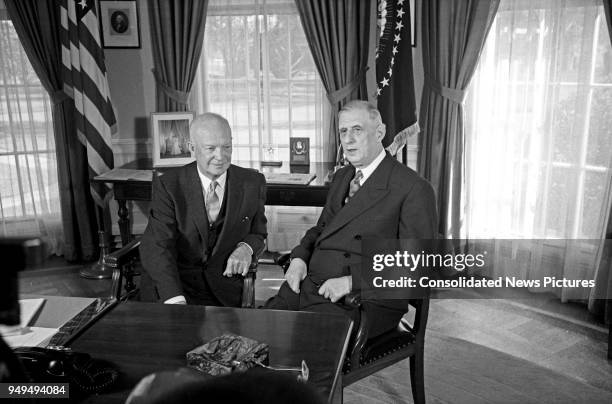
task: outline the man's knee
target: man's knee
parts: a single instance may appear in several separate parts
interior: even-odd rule
[[[287,282],[284,282],[281,286],[276,296],[269,299],[268,300],[263,307],[265,309],[288,310],[299,310],[299,294],[295,293],[289,286]]]

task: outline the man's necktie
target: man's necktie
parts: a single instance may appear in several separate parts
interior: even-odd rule
[[[206,207],[208,215],[209,220],[211,224],[216,220],[220,210],[220,204],[219,198],[216,191],[218,185],[217,181],[212,181],[206,194]]]
[[[357,170],[354,177],[353,178],[350,183],[348,196],[345,199],[345,204],[353,197],[360,188],[361,186],[360,181],[363,177],[363,174],[361,170]]]

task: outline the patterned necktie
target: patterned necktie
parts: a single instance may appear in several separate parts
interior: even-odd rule
[[[363,174],[361,170],[357,170],[354,177],[351,181],[350,183],[348,196],[345,199],[345,204],[353,197],[360,188],[361,186],[360,181],[363,177]]]
[[[211,224],[216,220],[220,210],[220,204],[219,198],[216,191],[218,185],[217,181],[212,181],[206,194],[206,206],[209,220]]]

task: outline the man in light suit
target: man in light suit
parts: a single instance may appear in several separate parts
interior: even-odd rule
[[[148,224],[140,248],[141,259],[145,273],[143,279],[142,293],[145,300],[152,298],[165,303],[239,306],[242,292],[242,276],[247,273],[250,263],[264,247],[264,240],[267,235],[264,211],[265,199],[265,179],[263,175],[231,164],[231,130],[227,121],[218,114],[207,113],[195,118],[190,128],[191,146],[196,158],[196,162],[166,172],[153,180],[152,200]]]
[[[386,239],[433,239],[437,225],[435,196],[431,185],[412,170],[385,153],[382,143],[385,133],[385,126],[377,109],[365,101],[351,101],[345,105],[339,114],[339,128],[340,140],[346,157],[351,164],[336,172],[328,194],[326,204],[316,225],[307,231],[299,245],[292,250],[290,265],[285,275],[286,282],[281,286],[278,294],[267,302],[265,308],[342,313],[358,321],[358,313],[342,303],[341,299],[351,291],[360,289],[361,251],[361,240],[369,238]],[[407,309],[407,300],[378,300],[362,301],[369,314],[369,338],[379,335],[395,327]]]

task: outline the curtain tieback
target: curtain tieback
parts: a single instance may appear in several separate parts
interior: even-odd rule
[[[158,84],[165,94],[167,96],[177,102],[181,104],[187,105],[189,96],[189,92],[185,92],[174,89],[167,85],[161,77],[160,77],[155,69],[152,69],[153,74],[157,84]]]
[[[62,89],[63,90],[58,90],[53,92],[50,96],[51,101],[54,106],[60,104],[64,101],[69,99],[70,98],[68,94]]]
[[[337,90],[332,92],[327,95],[328,99],[333,107],[336,107],[338,103],[350,95],[351,92],[360,85],[363,80],[365,76],[366,71],[368,70],[368,66],[362,66],[360,70],[356,76],[348,83],[344,86]]]
[[[425,83],[430,89],[438,94],[443,97],[457,104],[463,104],[466,96],[467,92],[464,90],[455,89],[443,86],[437,81],[426,77]]]

